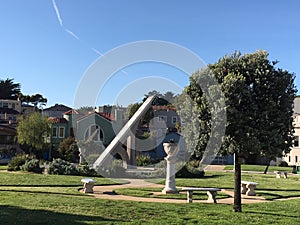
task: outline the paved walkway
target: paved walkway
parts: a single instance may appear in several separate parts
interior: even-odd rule
[[[94,187],[94,192],[93,196],[100,199],[121,200],[125,200],[143,202],[148,202],[171,203],[187,203],[186,199],[170,199],[152,198],[148,198],[128,196],[115,194],[113,190],[121,188],[134,188],[147,187],[164,188],[164,185],[159,184],[155,184],[139,179],[125,179],[130,183],[126,184],[117,185],[97,186]],[[258,203],[263,202],[268,202],[264,198],[256,196],[250,196],[242,195],[242,204]],[[221,193],[226,193],[232,197],[222,199],[218,199],[217,202],[223,204],[233,204],[233,193],[234,192],[222,189]],[[193,200],[193,202],[199,202],[206,203],[206,200]]]

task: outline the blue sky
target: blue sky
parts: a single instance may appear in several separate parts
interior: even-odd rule
[[[230,54],[239,49],[243,53],[251,53],[259,49],[267,50],[270,54],[270,60],[280,60],[278,66],[296,74],[296,85],[300,88],[300,12],[300,0],[276,1],[265,0],[261,1],[233,1],[211,0],[207,1],[193,0],[182,1],[176,0],[61,0],[1,0],[0,15],[0,79],[13,78],[22,85],[22,93],[27,94],[41,93],[48,98],[48,107],[58,102],[72,107],[76,91],[85,72],[94,61],[103,54],[121,45],[132,42],[146,40],[159,40],[175,43],[193,51],[207,63],[213,63],[226,54]],[[117,103],[123,105],[127,104],[126,100],[122,101],[119,95],[131,95],[135,93],[137,99],[142,98],[142,93],[137,90],[140,86],[144,91],[156,89],[163,80],[147,81],[150,76],[166,79],[175,85],[167,85],[171,91],[177,92],[188,84],[188,75],[168,66],[155,63],[143,63],[138,65],[133,65],[114,75],[99,94],[98,99],[95,105]],[[160,92],[167,91],[168,87],[159,87]],[[145,83],[137,83],[145,77]],[[136,99],[127,98],[127,101],[135,101]]]

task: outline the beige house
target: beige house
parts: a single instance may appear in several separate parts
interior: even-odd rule
[[[293,121],[295,133],[294,134],[295,138],[293,147],[291,151],[287,155],[283,157],[283,160],[287,162],[289,164],[287,165],[293,166],[299,164],[300,166],[300,98],[299,96],[295,98],[294,103],[294,114],[293,118],[294,122]]]

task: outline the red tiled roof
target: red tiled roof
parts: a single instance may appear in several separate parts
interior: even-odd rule
[[[110,113],[96,113],[103,117],[111,121],[115,120],[115,115]]]
[[[79,112],[73,109],[68,111],[62,114],[66,115],[78,115],[79,113]]]
[[[64,118],[50,117],[49,116],[48,120],[53,123],[68,123],[68,121]]]

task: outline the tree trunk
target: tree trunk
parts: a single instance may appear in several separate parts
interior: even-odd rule
[[[234,160],[234,172],[235,180],[234,197],[234,204],[233,211],[236,212],[240,212],[242,211],[241,198],[241,167],[239,158],[239,154],[237,153],[235,153]]]
[[[267,174],[269,166],[270,166],[270,162],[269,162],[266,167],[264,171],[264,174]]]

